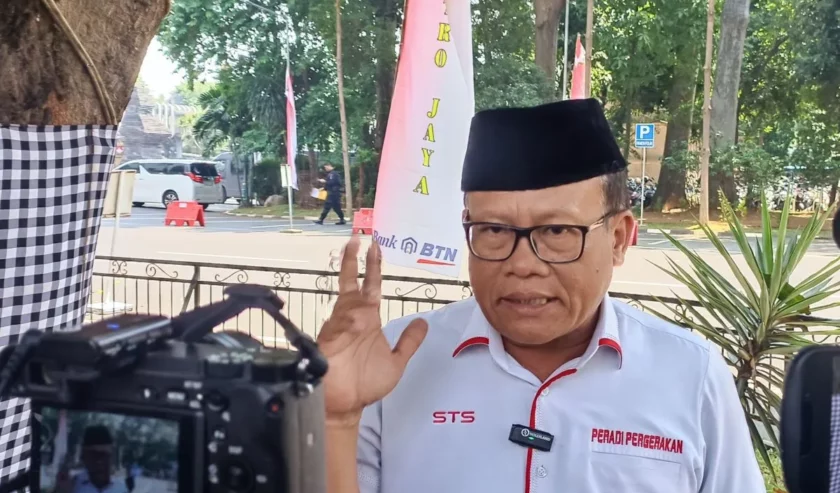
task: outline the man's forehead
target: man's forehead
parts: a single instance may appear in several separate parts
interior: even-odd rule
[[[523,222],[522,226],[527,226],[524,222],[536,224],[571,222],[575,223],[588,220],[595,214],[602,209],[603,199],[602,187],[593,187],[582,183],[533,191],[499,192],[471,192],[466,195],[467,199],[465,204],[470,213],[471,219],[481,221]]]

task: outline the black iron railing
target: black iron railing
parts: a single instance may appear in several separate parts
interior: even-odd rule
[[[210,263],[112,257],[98,257],[95,263],[91,298],[86,321],[95,321],[124,311],[172,316],[201,305],[222,300],[224,288],[232,284],[255,283],[271,287],[286,303],[287,315],[305,332],[314,336],[330,312],[337,295],[337,275],[338,265],[333,261],[325,271]],[[468,282],[458,280],[383,275],[382,296],[382,313],[383,323],[406,315],[428,311],[472,296],[472,290]],[[260,312],[245,312],[225,325],[226,329],[242,330],[262,340],[268,346],[285,345],[280,328],[274,321]],[[678,299],[614,292],[612,296],[644,309],[647,303],[677,303]]]
[[[286,303],[286,315],[303,331],[314,337],[330,313],[337,296],[338,256],[334,255],[326,271],[315,270],[162,260],[109,257],[98,257],[95,261],[92,292],[86,321],[90,322],[124,312],[173,316],[198,306],[222,300],[224,289],[231,284],[256,283],[271,287]],[[406,315],[428,311],[470,297],[473,292],[468,282],[439,278],[426,278],[383,275],[381,312],[383,323]],[[260,310],[250,310],[227,322],[223,328],[243,331],[260,340],[268,347],[288,347],[281,328]],[[630,293],[612,292],[611,296],[643,310],[671,313],[666,304],[678,312],[673,318],[676,322],[692,320],[690,309],[705,311],[700,303],[672,298]],[[787,361],[784,356],[773,356],[773,364],[785,368]],[[360,268],[364,270],[364,259],[359,259]],[[723,354],[731,360],[735,355]]]

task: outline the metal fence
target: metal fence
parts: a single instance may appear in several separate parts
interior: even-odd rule
[[[123,312],[172,316],[199,306],[222,300],[226,286],[248,283],[270,286],[286,304],[285,313],[304,332],[314,337],[330,313],[337,296],[338,256],[334,255],[326,271],[224,264],[110,257],[98,257],[95,262],[91,298],[86,321],[91,322]],[[383,323],[406,315],[428,311],[470,297],[473,292],[468,282],[437,278],[426,278],[383,275],[381,314]],[[217,329],[237,330],[248,333],[270,347],[289,347],[281,327],[270,317],[259,310],[248,310]],[[665,305],[677,309],[676,321],[692,318],[686,304],[706,316],[708,312],[697,302],[638,294],[611,292],[612,297],[629,303],[643,310],[671,313]],[[783,392],[780,380],[759,377],[749,386],[770,389],[778,396]],[[789,361],[788,356],[770,356],[770,364],[784,373]],[[359,258],[360,269],[364,272],[364,259]],[[824,337],[813,342],[827,342]]]
[[[285,314],[304,332],[314,337],[330,313],[337,296],[338,256],[336,255],[324,271],[284,268],[110,257],[97,257],[94,268],[93,289],[86,321],[91,322],[123,312],[172,316],[195,307],[222,300],[226,286],[247,283],[255,283],[271,287],[286,304]],[[383,324],[406,315],[428,311],[470,297],[473,292],[468,282],[439,278],[426,278],[383,275],[381,314]],[[289,347],[281,327],[269,316],[259,310],[249,310],[226,322],[220,329],[243,331],[260,340],[268,347]],[[629,303],[643,310],[670,314],[669,306],[677,310],[676,321],[692,318],[686,307],[686,303],[706,316],[707,312],[698,302],[638,294],[611,292],[612,297]],[[789,360],[787,356],[773,355],[770,363],[784,372]],[[766,381],[766,385],[781,393],[781,388],[777,381]],[[364,258],[359,258],[359,267],[364,272]],[[735,356],[724,354],[732,362]],[[822,338],[814,342],[826,342]]]
[[[195,307],[222,300],[224,289],[233,284],[254,283],[271,287],[286,303],[286,315],[302,330],[313,337],[329,315],[337,295],[337,258],[324,271],[209,263],[111,257],[97,257],[94,268],[92,291],[86,321],[91,322],[123,312],[172,316]],[[472,296],[469,282],[457,280],[383,275],[381,315],[384,323],[406,315],[428,311]],[[250,310],[227,322],[223,328],[246,332],[271,347],[287,347],[281,327],[272,319],[259,310]],[[664,302],[678,305],[677,299],[614,292],[610,295],[643,309]],[[362,271],[365,263],[360,258]]]

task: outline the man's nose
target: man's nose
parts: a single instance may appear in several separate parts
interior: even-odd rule
[[[505,262],[508,266],[508,272],[518,277],[543,276],[547,276],[550,271],[549,265],[538,257],[532,246],[529,237],[521,237],[517,239],[512,256]]]

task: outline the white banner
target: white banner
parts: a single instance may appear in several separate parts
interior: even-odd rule
[[[461,220],[463,201],[460,185],[461,172],[474,105],[470,0],[408,0],[396,80],[378,178],[374,217],[374,240],[381,244],[384,260],[391,264],[422,269],[445,276],[458,277],[467,251]]]

